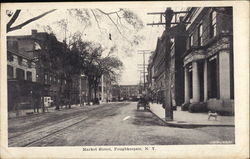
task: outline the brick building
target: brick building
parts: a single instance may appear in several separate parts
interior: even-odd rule
[[[120,99],[127,100],[136,100],[139,94],[139,89],[138,85],[120,85]]]
[[[42,97],[47,96],[51,97],[53,101],[61,102],[58,104],[64,104],[65,97],[70,93],[71,95],[70,97],[71,103],[79,103],[79,75],[72,77],[72,85],[68,86],[65,78],[63,78],[64,72],[62,63],[58,57],[64,51],[65,45],[57,40],[55,36],[51,34],[44,32],[37,32],[36,30],[32,30],[32,35],[12,36],[7,36],[8,58],[8,78],[12,77],[17,79],[21,78],[22,81],[27,80],[31,80],[36,83],[37,87],[39,86],[39,91],[37,96]],[[8,90],[10,93],[12,88],[14,92],[16,88],[12,82]],[[22,84],[22,88],[28,88],[28,86]],[[52,58],[51,54],[55,54],[54,58]],[[20,97],[20,100],[26,98]],[[20,94],[16,96],[22,96]],[[10,96],[11,100],[13,98]],[[10,82],[10,78],[8,81]]]
[[[23,39],[25,40],[27,38],[24,36],[20,36],[18,37],[7,37],[7,69],[8,91],[8,109],[9,111],[18,109],[17,107],[21,105],[28,107],[26,106],[32,107],[33,103],[40,98],[40,92],[42,88],[42,86],[41,85],[37,83],[36,75],[37,73],[36,68],[36,64],[34,61],[32,52],[33,48],[34,47],[31,47],[27,50],[24,49],[22,43],[18,42]],[[28,40],[27,40],[30,44],[32,42]]]
[[[185,50],[185,47],[183,47],[186,43],[186,38],[184,34],[182,33],[185,33],[185,26],[183,23],[179,23],[179,24],[171,28],[171,42],[170,53],[171,57],[170,62],[170,78],[171,96],[171,102],[173,106],[181,106],[181,105],[184,101],[184,78],[183,61],[182,56]],[[182,21],[182,16],[181,19],[180,21]]]
[[[233,28],[232,7],[204,7],[202,8],[189,8],[190,13],[185,16],[185,21],[191,22],[186,28],[187,38],[186,49],[183,60],[185,72],[185,98],[184,107],[189,105],[189,110],[193,111],[203,109],[204,106],[211,110],[230,113],[234,113],[234,94],[233,61]]]
[[[111,97],[112,101],[119,101],[120,99],[120,86],[118,85],[112,85],[111,87],[111,91],[112,99]]]
[[[151,84],[149,84],[152,88],[152,90],[151,91],[153,100],[154,100],[158,103],[163,103],[164,94],[165,88],[166,90],[165,80],[165,76],[166,58],[166,41],[165,30],[160,38],[158,38],[156,48],[150,58],[151,59],[148,68],[151,70],[148,70],[151,78]]]

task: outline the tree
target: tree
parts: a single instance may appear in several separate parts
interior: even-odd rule
[[[89,84],[94,91],[94,97],[96,100],[97,96],[98,88],[101,81],[101,77],[104,76],[111,82],[114,83],[115,81],[116,83],[119,78],[119,76],[123,68],[123,64],[117,57],[113,57],[107,56],[108,57],[100,58],[96,58],[94,64],[93,62],[90,68],[89,66],[89,70],[85,70],[88,71]]]
[[[39,15],[29,19],[23,22],[22,23],[15,26],[12,26],[18,18],[20,16],[21,10],[22,9],[17,9],[14,13],[14,14],[9,10],[8,9],[6,13],[10,18],[11,16],[11,18],[8,23],[7,22],[6,29],[7,33],[12,31],[20,29],[32,22],[33,22],[45,16],[50,13],[54,12],[57,9],[53,9],[43,13]]]
[[[141,41],[145,38],[143,34],[138,32],[144,27],[142,20],[132,11],[126,8],[120,8],[116,10],[108,12],[104,10],[99,8],[92,9],[85,8],[77,9],[58,10],[57,13],[61,13],[62,16],[58,17],[54,22],[49,25],[37,25],[47,31],[52,32],[59,36],[63,37],[67,44],[70,45],[71,38],[77,33],[81,34],[82,38],[88,39],[89,41],[93,41],[101,43],[107,47],[111,47],[116,46],[119,52],[119,53],[123,53],[130,54],[136,49],[135,46],[139,45]],[[94,39],[89,38],[94,34],[96,35]],[[51,29],[57,27],[57,29]],[[96,31],[98,28],[99,32]],[[77,26],[82,26],[78,28]]]

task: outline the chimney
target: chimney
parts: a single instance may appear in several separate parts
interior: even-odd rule
[[[36,35],[37,34],[37,30],[36,29],[32,29],[31,31],[32,35]]]

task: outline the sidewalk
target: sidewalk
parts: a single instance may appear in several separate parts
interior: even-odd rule
[[[172,121],[165,121],[165,109],[163,109],[161,104],[151,103],[150,104],[150,111],[163,121],[167,124],[165,125],[171,126],[187,128],[197,127],[206,126],[223,126],[234,127],[234,116],[222,116],[218,115],[216,121],[214,118],[210,118],[210,120],[208,120],[208,114],[206,113],[191,113],[187,111],[181,111],[181,108],[179,107],[178,106],[176,111],[173,111],[174,120]]]
[[[43,114],[42,111],[41,107],[39,110],[39,113],[34,113],[34,109],[27,109],[19,110],[19,114],[17,115],[16,111],[14,111],[8,112],[8,118],[13,118],[27,116],[31,116],[36,115]],[[49,107],[47,112],[47,110],[46,109],[45,113],[51,113],[57,111],[69,110],[68,109],[67,107],[66,109],[64,105],[62,109],[60,106],[60,110],[55,110],[55,109],[54,105],[53,107]],[[87,107],[92,107],[92,108],[96,106],[101,106],[101,105],[106,103],[102,103],[98,105],[86,105],[82,104],[82,107],[89,108]],[[80,108],[80,105],[78,104],[74,105],[71,105],[71,109],[78,108]]]

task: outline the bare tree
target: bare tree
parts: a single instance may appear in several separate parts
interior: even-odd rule
[[[15,26],[12,26],[19,17],[21,12],[21,9],[17,9],[14,14],[10,11],[6,11],[8,12],[6,14],[11,17],[11,18],[8,23],[7,22],[6,29],[7,33],[12,31],[20,29],[32,22],[33,22],[45,16],[50,13],[54,12],[57,9],[53,9],[43,13],[39,15],[29,19],[23,22],[22,23]]]

